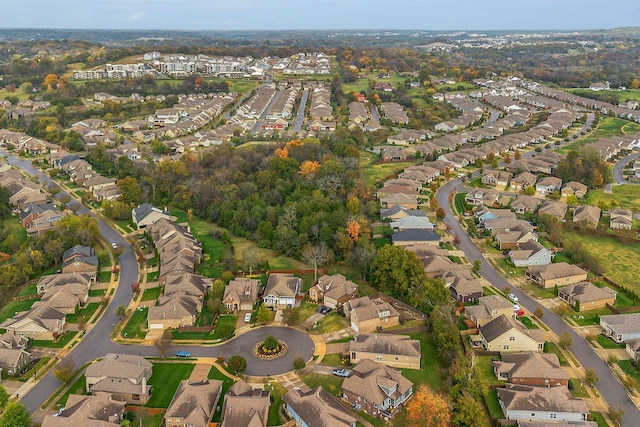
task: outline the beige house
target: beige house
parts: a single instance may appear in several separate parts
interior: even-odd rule
[[[7,374],[12,376],[20,373],[22,369],[26,367],[30,360],[30,353],[20,348],[8,348],[0,347],[0,371],[6,372]]]
[[[561,197],[566,197],[570,195],[575,195],[579,199],[583,198],[587,193],[588,187],[580,182],[572,181],[563,185],[561,192]]]
[[[45,302],[36,302],[29,311],[20,312],[0,324],[0,328],[4,328],[9,333],[23,337],[38,340],[54,340],[64,332],[65,318],[66,314],[50,306]]]
[[[633,214],[631,210],[625,209],[617,208],[610,211],[610,228],[615,229],[624,229],[631,230],[633,223]]]
[[[601,211],[599,207],[591,205],[586,205],[580,204],[574,207],[573,220],[574,225],[580,225],[584,224],[588,228],[596,228],[600,219]]]
[[[260,284],[259,280],[247,278],[236,278],[228,283],[225,289],[222,302],[228,310],[235,311],[251,311],[258,298],[258,289]]]
[[[487,323],[493,319],[503,315],[508,316],[513,316],[513,304],[500,296],[494,295],[489,295],[478,298],[479,305],[465,307],[465,315],[479,327]]]
[[[204,276],[186,272],[181,274],[168,274],[162,277],[162,283],[164,286],[164,295],[169,296],[178,293],[183,293],[187,295],[194,296],[203,299],[211,288],[213,280]]]
[[[296,426],[339,427],[355,427],[357,422],[355,415],[332,395],[325,390],[320,386],[305,392],[296,387],[287,393],[283,398],[284,409],[293,420]]]
[[[421,350],[419,341],[411,339],[404,335],[360,333],[349,343],[348,353],[351,364],[357,364],[362,360],[368,359],[384,365],[397,368],[420,369],[421,363]]]
[[[254,389],[242,380],[238,380],[229,389],[225,396],[224,403],[222,410],[223,418],[222,423],[220,427],[267,427],[268,414],[270,403],[270,395],[269,391],[261,389]]]
[[[163,420],[166,427],[208,427],[216,408],[222,389],[222,381],[205,379],[199,382],[192,382],[185,380],[181,382],[164,416]]]
[[[122,400],[132,404],[146,404],[151,394],[151,386],[146,385],[152,374],[152,364],[141,356],[109,353],[101,360],[95,362],[88,367],[85,372],[87,392],[94,393],[103,392],[112,393],[115,399]]]
[[[517,384],[544,387],[554,387],[561,386],[568,387],[569,375],[567,371],[560,366],[558,356],[552,353],[523,352],[519,353],[505,354],[501,355],[501,359],[492,361],[494,372],[498,380],[505,380],[513,384]]]
[[[197,314],[202,310],[202,299],[182,293],[176,293],[169,296],[163,296],[158,299],[158,306],[149,307],[147,321],[149,329],[159,329],[178,328],[184,326],[194,326]]]
[[[577,266],[564,262],[559,263],[554,263],[544,266],[534,266],[528,267],[525,271],[525,275],[530,279],[539,285],[544,288],[551,288],[555,286],[564,286],[574,284],[580,282],[585,281],[588,273]]]
[[[579,283],[560,288],[558,290],[558,297],[564,301],[576,311],[582,311],[595,309],[604,307],[608,304],[612,306],[616,303],[616,292],[607,287],[600,287],[588,282],[579,282]]]
[[[309,289],[308,293],[311,300],[318,304],[322,304],[333,309],[337,309],[341,307],[348,301],[358,297],[358,285],[347,279],[342,274],[335,274],[333,275],[324,275],[319,278],[316,285]]]
[[[398,325],[400,316],[398,311],[389,303],[378,298],[374,299],[367,297],[356,298],[358,299],[349,300],[344,306],[345,315],[350,322],[352,328],[357,332],[365,333],[374,331],[393,326]]]
[[[497,388],[498,399],[506,419],[513,420],[551,420],[555,419],[563,421],[563,425],[569,425],[566,421],[579,422],[587,420],[589,416],[589,409],[585,400],[573,397],[568,389],[564,387],[536,387],[508,384],[503,388]]]
[[[298,299],[303,280],[290,274],[282,273],[270,273],[263,295],[264,304],[268,307],[275,309],[279,308],[296,307],[300,305],[300,299]]]
[[[544,339],[540,330],[530,330],[510,316],[502,315],[487,323],[479,328],[480,341],[483,348],[488,351],[498,351],[502,353],[510,353],[528,351],[542,352],[544,348]]]

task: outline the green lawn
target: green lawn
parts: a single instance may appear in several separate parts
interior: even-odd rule
[[[326,390],[333,395],[337,396],[339,394],[344,378],[331,375],[320,374],[316,373],[308,373],[301,376],[302,381],[311,389],[321,386]]]
[[[105,283],[110,281],[112,272],[110,271],[102,271],[98,273],[97,281],[101,283]]]
[[[411,339],[415,339],[420,341],[421,351],[422,352],[421,369],[401,369],[402,374],[413,382],[416,387],[420,385],[425,384],[435,389],[441,389],[444,380],[443,369],[433,340],[427,332],[409,334]]]
[[[345,318],[334,312],[333,312],[321,317],[318,321],[316,331],[321,334],[338,331],[345,328],[349,326]]]
[[[528,293],[532,293],[536,298],[544,299],[551,298],[555,298],[556,296],[553,288],[545,289],[537,285],[532,283],[528,283],[528,284],[520,286],[520,289]]]
[[[31,347],[57,348],[62,348],[67,344],[76,336],[77,332],[67,332],[58,337],[57,341],[49,340],[31,340]]]
[[[214,366],[212,366],[209,372],[208,377],[210,379],[219,380],[223,382],[221,395],[217,407],[216,405],[216,411],[213,418],[213,422],[222,422],[222,409],[224,398],[229,388],[234,384],[233,380],[222,373]],[[218,406],[221,410],[217,410]]]
[[[342,358],[340,353],[333,353],[331,354],[325,354],[325,355],[322,360],[321,364],[331,366],[342,366]]]
[[[590,412],[591,417],[591,421],[592,420],[596,422],[598,427],[609,427],[609,425],[602,414],[599,412],[592,412],[594,411]]]
[[[404,161],[378,163],[375,162],[380,159],[378,155],[368,152],[361,152],[360,161],[361,170],[367,184],[370,185],[374,185],[391,176],[396,175],[401,172],[407,167],[418,164],[416,161]]]
[[[633,134],[640,131],[640,125],[634,123],[624,119],[605,116],[602,116],[594,131],[589,136],[575,140],[565,145],[557,151],[566,153],[572,150],[577,149],[583,146],[596,141],[601,138],[608,138],[614,136],[618,136],[626,134]]]
[[[77,380],[73,382],[69,388],[59,399],[56,404],[57,407],[65,407],[67,401],[70,394],[77,394],[84,395],[86,392],[86,379],[84,375],[81,375]]]
[[[161,289],[158,285],[157,287],[149,288],[145,289],[142,296],[142,301],[149,301],[156,300],[160,297],[161,291]]]
[[[528,329],[539,329],[537,325],[529,318],[525,316],[522,316],[518,318],[527,328]]]
[[[544,352],[547,353],[552,353],[556,354],[559,360],[561,366],[569,366],[568,362],[566,358],[559,348],[555,343],[549,341],[545,343]]]
[[[581,380],[574,378],[570,378],[569,383],[570,383],[569,388],[573,397],[582,398],[588,398],[590,397],[583,384]]]
[[[132,339],[144,339],[146,332],[146,322],[147,318],[148,308],[138,308],[133,314],[122,331],[122,335]]]
[[[47,356],[41,357],[39,361],[20,377],[23,382],[32,377],[40,371],[39,379],[47,372],[42,369],[47,365],[51,358],[52,357]]]
[[[35,283],[28,285],[21,288],[17,295],[20,296],[26,296],[31,295],[36,296],[37,294],[37,285],[38,284]]]
[[[279,426],[284,422],[280,416],[280,409],[282,405],[282,397],[287,393],[287,389],[277,382],[273,382],[266,386],[266,389],[270,391],[271,404],[269,408],[267,426]]]
[[[298,309],[300,322],[301,323],[303,322],[316,312],[318,305],[314,303],[304,300]]]
[[[96,297],[105,296],[106,294],[106,289],[90,289],[88,295],[91,297]]]
[[[640,383],[640,371],[632,365],[630,360],[622,360],[617,362],[622,371],[626,374],[632,377],[636,380],[639,385]],[[635,387],[640,389],[640,386]]]
[[[500,406],[498,398],[495,389],[490,389],[483,396],[486,405],[489,411],[490,415],[492,419],[504,419],[504,414]]]
[[[494,295],[495,293],[491,288],[487,287],[483,287],[483,294],[486,296],[490,295]]]
[[[86,323],[99,307],[99,303],[89,303],[81,310],[77,313],[66,315],[66,323],[78,323],[79,318],[84,318]]]
[[[454,198],[454,202],[456,211],[460,214],[462,214],[466,211],[471,211],[471,206],[470,206],[465,202],[465,198],[467,194],[468,193],[456,193],[455,197]]]
[[[228,315],[224,315],[226,316],[220,316],[216,324],[216,327],[213,332],[213,339],[223,338],[222,337],[218,332],[219,328],[224,325],[231,325],[235,328],[238,318],[234,316]]]
[[[28,299],[30,300],[18,301],[13,301],[9,303],[0,310],[0,323],[13,316],[17,313],[20,312],[29,310],[34,303],[39,300],[35,299]]]
[[[153,363],[153,373],[148,383],[153,386],[153,390],[152,395],[146,406],[154,408],[167,408],[171,401],[181,381],[188,379],[196,364],[186,363]]]
[[[157,271],[153,272],[147,273],[146,279],[147,283],[156,281],[159,275],[159,271]]]
[[[586,311],[576,312],[569,308],[567,315],[569,317],[579,325],[584,326],[599,325],[599,316],[613,314],[610,310],[606,308],[602,308],[593,310]]]
[[[611,188],[612,194],[606,194],[603,189],[590,190],[584,200],[586,204],[601,206],[602,204],[610,205],[612,201],[621,207],[633,210],[635,212],[640,211],[640,185],[624,184],[625,185],[614,186]]]

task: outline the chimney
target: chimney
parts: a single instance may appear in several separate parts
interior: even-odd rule
[[[142,380],[142,395],[146,395],[147,393],[147,383],[146,376],[143,375]]]

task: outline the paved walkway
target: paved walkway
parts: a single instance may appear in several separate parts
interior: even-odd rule
[[[355,330],[353,328],[349,327],[338,331],[334,332],[327,333],[322,335],[322,337],[325,342],[329,342],[338,340],[353,336],[355,334]]]

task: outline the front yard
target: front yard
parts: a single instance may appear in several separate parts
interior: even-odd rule
[[[153,386],[153,390],[152,395],[146,405],[147,407],[156,408],[167,408],[171,402],[176,391],[181,381],[189,378],[196,364],[188,363],[153,363],[153,373],[149,381],[149,385]]]

